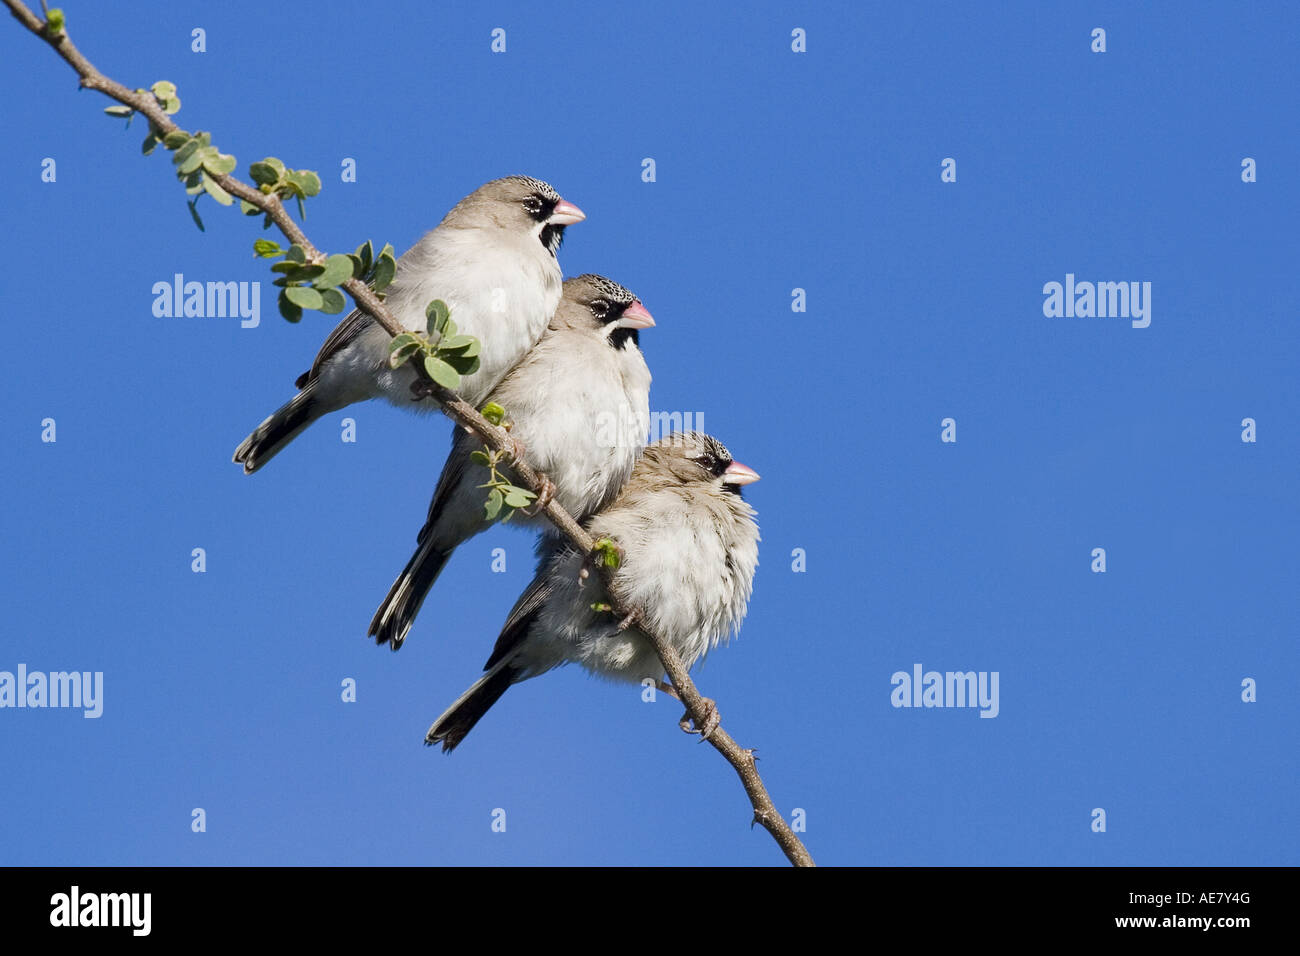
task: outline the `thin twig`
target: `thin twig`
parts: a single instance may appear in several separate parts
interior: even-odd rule
[[[1,0],[24,26],[47,42],[79,74],[82,88],[97,90],[145,115],[162,136],[180,127],[163,110],[151,92],[137,93],[101,74],[73,44],[65,29],[56,35],[20,0]],[[757,770],[752,750],[743,749],[719,725],[707,739],[734,767],[754,807],[754,822],[764,826],[795,866],[814,866],[810,853],[775,808]],[[643,610],[625,604],[611,592],[611,608],[615,616],[635,622],[654,647],[696,727],[703,727],[709,713],[703,699],[672,646],[646,626]],[[308,263],[321,263],[326,257],[309,240],[275,194],[267,194],[229,174],[211,177],[228,193],[250,203],[269,215],[287,239],[301,247]],[[474,430],[492,450],[514,451],[506,431],[488,422],[479,412],[453,392],[428,379],[419,363],[412,362],[427,392],[438,400],[445,414],[460,425]],[[365,283],[353,277],[342,284],[359,308],[371,315],[392,337],[407,331]],[[592,552],[593,539],[554,499],[545,508],[546,515],[583,555]],[[540,494],[544,478],[522,458],[512,458],[512,470],[525,485]]]

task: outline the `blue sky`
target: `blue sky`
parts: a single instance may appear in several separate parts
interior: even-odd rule
[[[600,272],[637,291],[660,324],[640,338],[654,377],[652,408],[693,413],[764,479],[749,490],[763,533],[754,595],[741,636],[694,672],[736,739],[753,748],[778,808],[805,810],[807,844],[820,864],[1297,864],[1297,414],[1296,237],[1294,5],[1064,4],[748,5],[743,12],[676,2],[589,10],[573,4],[318,6],[293,27],[269,27],[265,4],[69,3],[68,31],[97,67],[134,88],[165,78],[179,85],[182,127],[206,130],[246,168],[269,153],[323,176],[305,226],[318,247],[345,252],[367,237],[404,250],[481,181],[519,172],[547,179],[588,214],[559,254],[565,273]],[[448,444],[449,423],[371,403],[322,420],[255,477],[229,462],[234,445],[289,394],[335,320],[311,313],[297,326],[277,317],[267,264],[250,255],[257,223],[203,200],[206,234],[193,228],[165,152],[140,157],[141,123],[125,132],[52,52],[6,17],[0,31],[7,136],[1,146],[3,300],[15,347],[0,354],[6,387],[2,670],[104,672],[103,716],[53,709],[0,709],[0,864],[782,864],[729,766],[675,729],[680,707],[566,668],[512,689],[453,756],[422,747],[426,725],[474,679],[531,567],[529,535],[498,527],[458,551],[399,654],[373,647],[365,626],[409,552]],[[179,272],[198,281],[262,281],[262,320],[154,317],[152,285]],[[999,710],[891,707],[892,674],[924,670],[998,672]],[[1151,283],[1151,320],[1045,317],[1043,286],[1075,279]],[[357,442],[340,441],[342,417],[356,418]],[[491,549],[506,548],[507,572],[491,573]],[[506,29],[506,53],[489,51],[493,28]],[[192,28],[206,30],[206,53],[191,52]],[[344,158],[356,160],[357,182],[339,181]],[[942,419],[956,420],[956,443],[940,441]],[[806,30],[807,52],[791,51],[792,29]]]

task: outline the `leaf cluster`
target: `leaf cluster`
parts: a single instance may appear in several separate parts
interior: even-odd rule
[[[254,242],[254,253],[261,258],[284,258],[270,268],[280,276],[273,283],[281,288],[278,303],[281,314],[291,322],[300,321],[304,309],[318,310],[328,314],[336,314],[342,311],[346,304],[343,294],[337,287],[353,277],[365,282],[380,296],[395,275],[396,265],[392,245],[386,245],[376,259],[371,241],[364,242],[353,254],[332,254],[319,263],[309,263],[304,249],[296,243],[285,249],[273,240],[259,239]]]
[[[509,520],[517,510],[528,506],[537,498],[536,493],[516,485],[502,475],[499,469],[507,452],[485,449],[471,452],[471,461],[489,469],[489,480],[478,487],[489,489],[489,494],[484,506],[486,519],[495,520],[499,517],[503,523]],[[489,403],[480,410],[486,420],[509,430],[510,426],[505,417],[505,409],[497,403]]]
[[[389,364],[394,370],[417,356],[430,379],[449,390],[459,387],[461,377],[477,370],[480,364],[479,356],[481,345],[477,338],[459,333],[456,324],[450,319],[450,311],[445,302],[437,298],[426,307],[426,333],[407,332],[393,338],[389,345]]]

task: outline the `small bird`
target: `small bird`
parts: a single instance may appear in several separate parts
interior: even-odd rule
[[[588,274],[564,281],[561,302],[542,339],[488,396],[507,411],[511,438],[526,451],[530,464],[552,481],[548,493],[579,522],[611,500],[627,480],[648,435],[650,373],[639,347],[638,331],[655,325],[651,315],[631,291],[602,276]],[[415,552],[372,619],[369,634],[397,651],[408,633],[424,599],[457,546],[492,525],[483,508],[488,493],[481,487],[489,473],[469,457],[483,445],[475,434],[456,427],[453,447],[440,476]],[[532,516],[522,514],[522,524],[539,524],[552,534],[555,530],[536,507]]]
[[[584,524],[595,540],[610,539],[622,550],[619,565],[612,573],[613,589],[628,606],[642,608],[647,625],[674,648],[688,668],[738,629],[745,614],[757,563],[758,528],[754,511],[744,500],[740,489],[760,476],[735,460],[716,438],[697,432],[674,433],[648,446],[616,499]],[[663,665],[638,625],[621,622],[608,611],[609,594],[600,574],[586,574],[592,558],[556,541],[540,564],[537,575],[512,609],[481,677],[429,729],[425,744],[441,743],[444,751],[452,750],[511,685],[574,661],[594,674],[635,683],[651,677],[665,691]]]
[[[560,299],[562,275],[556,256],[566,227],[587,218],[578,207],[562,199],[548,183],[516,175],[487,183],[459,202],[440,223],[398,259],[394,278],[387,289],[386,305],[406,330],[425,331],[427,305],[436,298],[447,303],[459,332],[481,340],[480,368],[463,377],[458,392],[475,407],[540,338]],[[436,400],[419,398],[410,390],[417,377],[411,363],[394,370],[388,365],[389,334],[368,314],[355,309],[327,338],[309,370],[297,379],[298,394],[264,421],[239,445],[232,458],[249,474],[260,468],[317,418],[357,402],[382,396],[397,406],[429,411],[438,407]]]

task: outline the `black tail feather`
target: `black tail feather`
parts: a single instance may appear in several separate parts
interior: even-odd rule
[[[319,417],[323,410],[317,409],[313,396],[315,382],[308,382],[305,388],[287,403],[271,415],[240,444],[234,453],[233,461],[243,464],[245,474],[251,474],[263,466],[304,429]]]
[[[486,712],[493,706],[515,681],[517,672],[504,661],[490,670],[464,693],[445,713],[436,720],[427,733],[425,741],[426,745],[441,743],[444,753],[455,749]]]
[[[393,585],[373,617],[368,631],[380,645],[387,643],[394,651],[398,650],[409,632],[424,601],[453,552],[437,550],[427,539],[419,547]]]

